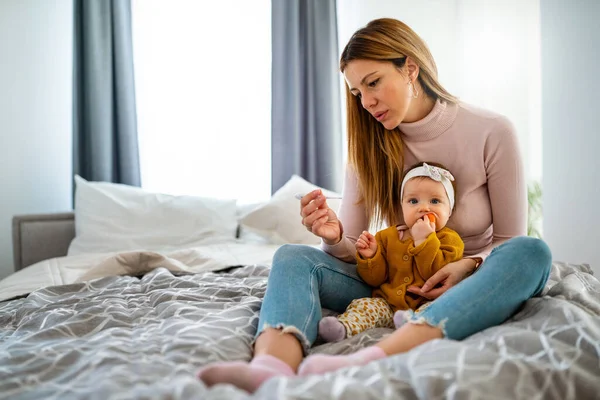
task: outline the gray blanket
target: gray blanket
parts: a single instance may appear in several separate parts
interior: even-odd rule
[[[427,343],[406,353],[375,362],[361,368],[351,368],[320,376],[271,379],[252,396],[225,384],[207,390],[194,376],[198,368],[216,360],[248,360],[251,355],[250,346],[258,321],[258,313],[265,290],[268,267],[246,266],[226,272],[176,276],[166,268],[158,268],[141,277],[115,276],[82,283],[44,288],[24,298],[0,303],[0,398],[21,399],[129,399],[133,398],[190,399],[244,399],[249,398],[282,399],[477,399],[600,399],[600,282],[592,276],[588,266],[555,263],[544,296],[529,300],[517,314],[500,326],[488,329],[462,341],[438,340]],[[375,329],[340,343],[316,345],[313,352],[348,353],[375,342],[391,331],[386,329]]]

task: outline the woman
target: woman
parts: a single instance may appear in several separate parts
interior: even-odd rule
[[[209,386],[219,383],[230,383],[251,393],[272,376],[318,373],[352,365],[360,365],[388,355],[404,352],[430,340],[444,337],[459,340],[506,320],[529,298],[541,292],[547,280],[551,264],[551,255],[546,243],[526,236],[526,185],[516,136],[512,125],[505,117],[461,103],[438,83],[436,65],[424,41],[404,23],[391,19],[377,19],[352,35],[341,56],[340,69],[346,80],[348,147],[349,159],[339,216],[330,208],[319,190],[306,194],[301,201],[302,224],[322,240],[322,250],[296,245],[283,245],[275,255],[260,315],[253,359],[249,362],[216,363],[202,369],[198,376]],[[310,356],[300,365],[310,345],[315,341],[322,307],[342,312],[352,300],[370,295],[372,289],[357,276],[355,258],[355,243],[362,231],[368,229],[370,222],[384,220],[389,225],[402,223],[400,186],[404,169],[422,159],[447,165],[457,180],[456,209],[447,226],[458,232],[465,244],[464,258],[443,267],[421,287],[409,287],[407,291],[435,301],[412,316],[408,322],[376,345],[347,356]]]

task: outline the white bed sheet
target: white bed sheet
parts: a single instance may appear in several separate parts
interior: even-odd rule
[[[74,283],[83,280],[98,278],[105,276],[114,275],[109,268],[99,268],[119,255],[138,253],[160,255],[165,257],[164,263],[172,266],[176,269],[196,273],[215,271],[238,265],[270,265],[273,255],[280,245],[261,243],[237,242],[223,242],[210,244],[192,248],[168,252],[139,250],[140,252],[87,254],[60,257],[42,261],[30,266],[7,277],[0,281],[0,301],[27,294],[44,287]]]

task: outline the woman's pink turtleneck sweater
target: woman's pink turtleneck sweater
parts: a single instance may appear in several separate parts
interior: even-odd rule
[[[446,226],[458,232],[465,244],[465,257],[480,257],[484,260],[492,249],[510,238],[526,234],[527,194],[522,162],[514,127],[506,117],[462,103],[458,104],[448,104],[437,101],[430,113],[420,121],[400,124],[404,146],[405,168],[423,160],[440,163],[447,167],[454,176],[456,185],[456,207]],[[344,233],[341,241],[335,245],[322,244],[323,249],[334,256],[348,262],[354,262],[356,250],[354,244],[363,230],[369,230],[363,205],[355,205],[358,199],[357,177],[351,167],[346,169],[343,197],[338,214]]]

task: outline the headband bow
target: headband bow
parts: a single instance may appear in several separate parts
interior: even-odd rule
[[[441,182],[443,178],[444,178],[450,181],[454,181],[455,180],[453,176],[450,172],[445,169],[424,163],[422,167],[423,167],[426,174],[432,179],[436,181]]]

